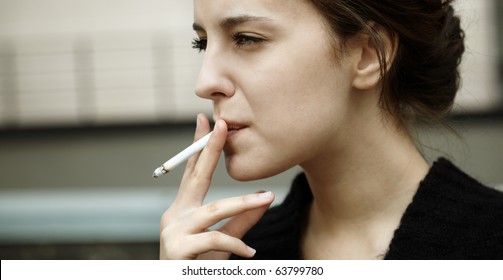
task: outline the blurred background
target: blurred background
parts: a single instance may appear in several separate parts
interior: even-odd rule
[[[202,55],[191,49],[192,31],[192,1],[154,0],[0,0],[0,259],[158,259],[159,218],[176,194],[183,168],[156,180],[151,177],[153,169],[191,142],[196,114],[200,112],[211,114],[211,104],[195,96],[193,87]],[[458,0],[458,11],[462,15],[468,46],[463,65],[463,86],[449,120],[456,133],[441,128],[419,127],[418,133],[429,161],[441,156],[447,157],[480,181],[495,188],[503,188],[503,35],[500,30],[503,26],[503,2],[498,0]],[[270,179],[246,183],[234,182],[220,163],[207,200],[212,200],[266,189],[276,191],[278,203],[282,200],[294,175],[300,170],[296,168]]]

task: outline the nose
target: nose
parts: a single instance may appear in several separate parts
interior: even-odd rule
[[[230,65],[228,60],[227,60],[224,52],[212,51],[208,47],[204,55],[202,64],[196,84],[195,91],[197,96],[215,101],[220,98],[230,97],[235,93],[235,88],[231,78]]]

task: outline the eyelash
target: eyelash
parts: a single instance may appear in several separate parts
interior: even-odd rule
[[[253,45],[262,43],[265,40],[262,38],[241,34],[242,33],[237,33],[238,34],[234,34],[232,37],[235,43],[235,46],[238,48],[245,46]]]
[[[232,38],[234,42],[235,48],[239,48],[252,45],[259,44],[265,41],[264,39],[252,36],[241,34],[243,33],[237,33],[232,35]],[[206,50],[207,44],[207,39],[198,38],[194,38],[192,42],[192,47],[200,52]]]
[[[192,48],[198,50],[199,52],[204,51],[206,50],[207,40],[205,39],[198,38],[194,38],[192,42]]]

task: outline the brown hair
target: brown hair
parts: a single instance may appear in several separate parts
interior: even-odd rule
[[[332,32],[344,40],[361,32],[366,32],[377,48],[381,69],[382,92],[380,97],[381,103],[391,114],[399,116],[400,120],[407,121],[412,116],[418,118],[432,120],[440,120],[452,107],[460,82],[459,66],[464,49],[464,33],[460,26],[460,18],[455,15],[451,4],[452,0],[379,0],[310,0],[325,18]],[[383,32],[379,32],[378,28],[384,28],[398,43],[395,56],[393,61],[386,61]]]

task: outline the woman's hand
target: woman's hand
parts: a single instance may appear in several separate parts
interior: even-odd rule
[[[274,199],[274,195],[270,192],[252,194],[238,197],[219,200],[203,205],[203,201],[209,188],[213,174],[224,146],[227,134],[227,126],[224,121],[220,120],[215,123],[214,131],[208,143],[201,153],[195,155],[189,160],[176,198],[170,207],[163,215],[161,219],[160,248],[160,259],[228,259],[231,253],[244,257],[251,257],[255,254],[255,250],[247,246],[240,238],[260,219]],[[206,117],[200,113],[197,119],[197,126],[195,136],[195,141],[210,132],[210,126]],[[209,230],[208,228],[226,218],[230,218],[219,230]]]

